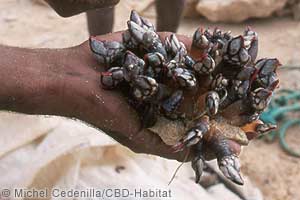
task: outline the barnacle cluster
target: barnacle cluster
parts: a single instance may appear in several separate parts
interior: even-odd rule
[[[106,89],[128,88],[124,94],[129,98],[132,106],[139,112],[144,128],[156,126],[158,117],[164,117],[171,121],[179,121],[184,122],[185,130],[184,136],[173,146],[174,152],[182,150],[187,147],[193,147],[196,152],[192,165],[196,175],[196,182],[199,182],[205,158],[204,149],[209,148],[218,161],[220,169],[226,177],[238,184],[244,184],[240,174],[240,166],[236,151],[232,146],[237,135],[242,135],[249,131],[242,127],[252,127],[251,133],[261,134],[273,129],[275,125],[265,124],[259,121],[259,115],[269,104],[272,94],[279,82],[276,72],[277,68],[280,64],[278,60],[265,58],[256,61],[258,46],[258,34],[248,27],[242,35],[234,36],[229,32],[224,32],[218,28],[212,30],[199,28],[193,35],[191,48],[187,49],[184,43],[179,40],[175,34],[171,34],[162,40],[151,23],[132,10],[128,25],[128,29],[123,33],[122,42],[112,41],[100,41],[93,37],[90,38],[90,48],[100,63],[106,67],[107,71],[101,73],[101,86]],[[197,101],[190,101],[190,109],[180,109],[183,99],[188,95]],[[238,143],[248,144],[245,140],[239,140]],[[250,125],[255,121],[255,126]]]

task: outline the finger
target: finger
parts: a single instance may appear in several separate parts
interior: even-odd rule
[[[194,156],[193,152],[188,152],[188,150],[183,151],[175,153],[171,147],[171,146],[165,144],[159,136],[152,132],[147,130],[142,130],[142,131],[134,135],[136,136],[131,138],[117,132],[112,132],[111,130],[108,134],[121,144],[129,148],[136,153],[140,153],[149,154],[160,156],[169,159],[174,159],[180,162],[187,162],[191,160]],[[188,157],[187,153],[189,153]]]
[[[194,157],[192,151],[187,157],[188,149],[183,150],[185,151],[178,152],[174,152],[172,146],[166,145],[160,137],[156,134],[148,130],[145,129],[135,135],[134,140],[135,143],[142,146],[140,153],[148,153],[164,157],[170,159],[174,159],[181,162],[185,161],[185,162],[189,161]]]

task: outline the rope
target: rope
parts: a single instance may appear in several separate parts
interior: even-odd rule
[[[268,142],[274,142],[276,138],[279,138],[279,142],[282,149],[290,155],[296,157],[300,157],[300,151],[297,152],[291,148],[288,144],[285,139],[286,133],[290,127],[296,125],[300,125],[300,119],[290,119],[286,114],[293,112],[300,111],[300,91],[287,89],[281,89],[276,93],[269,106],[267,110],[261,114],[260,119],[266,123],[276,124],[283,123],[280,129],[276,131],[271,131],[271,133],[267,135],[263,136]],[[285,65],[279,68],[279,70],[300,70],[300,66]],[[205,112],[198,116],[197,119],[205,113]]]
[[[300,111],[300,91],[287,89],[282,89],[276,93],[269,106],[267,110],[261,114],[261,120],[267,123],[271,123],[276,124],[281,123],[281,126],[279,130],[273,131],[265,137],[267,141],[272,142],[277,138],[279,138],[279,142],[282,149],[290,155],[296,157],[300,157],[300,150],[296,151],[290,147],[286,140],[286,134],[289,128],[296,125],[300,125],[300,118],[292,119],[288,115],[288,113],[294,113]],[[294,67],[290,69],[296,68],[300,70],[300,67]]]
[[[300,158],[300,151],[297,152],[290,148],[286,141],[285,140],[285,135],[287,131],[288,128],[294,125],[300,125],[300,119],[293,119],[295,120],[290,120],[284,123],[281,127],[279,131],[279,138],[280,144],[284,151],[285,151],[292,156]]]

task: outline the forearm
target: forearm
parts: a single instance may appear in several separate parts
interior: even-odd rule
[[[145,130],[141,130],[140,120],[135,112],[128,104],[126,99],[120,93],[109,90],[105,90],[100,87],[99,71],[104,70],[94,58],[89,48],[88,41],[80,45],[75,47],[64,49],[29,49],[10,47],[0,45],[0,110],[5,110],[31,114],[55,115],[79,119],[96,127],[102,130],[121,143],[129,147],[137,152],[149,153],[182,160],[183,155],[175,154],[171,153],[171,149],[164,144],[158,136]],[[98,37],[102,40],[120,40],[121,36],[121,32]],[[162,39],[170,33],[161,33]],[[189,40],[185,40],[186,45],[190,46]]]
[[[62,95],[57,83],[63,81],[60,80],[59,69],[53,62],[53,57],[57,56],[59,50],[52,50],[42,49],[38,50],[19,48],[14,47],[0,46],[0,54],[2,58],[0,60],[0,80],[1,84],[0,91],[0,109],[32,114],[51,114],[60,115],[64,110],[60,106],[59,102]]]
[[[58,50],[52,49],[29,49],[1,46],[0,51],[2,58],[0,61],[0,109],[28,114],[58,115],[59,116],[72,117],[80,119],[104,130],[109,131],[124,129],[123,132],[138,132],[137,123],[128,126],[128,120],[125,118],[120,119],[120,115],[126,115],[131,118],[132,122],[137,120],[134,113],[123,99],[117,93],[113,93],[103,90],[99,86],[99,75],[95,70],[96,64],[85,44],[83,47],[76,47]]]
[[[74,117],[91,124],[106,131],[112,131],[124,133],[137,133],[140,129],[139,119],[134,111],[127,103],[121,94],[101,89],[99,79],[100,75],[98,71],[102,69],[92,55],[87,41],[81,45],[75,47],[64,49],[30,49],[2,46],[0,44],[0,53],[1,57],[0,62],[0,109],[30,114],[58,115],[68,117]],[[115,33],[101,36],[101,40],[120,40],[120,33]],[[191,46],[190,41],[180,35],[187,47]],[[161,33],[161,37],[164,38],[170,33]]]

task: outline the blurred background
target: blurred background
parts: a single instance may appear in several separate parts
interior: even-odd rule
[[[300,159],[283,151],[277,139],[272,142],[261,139],[253,141],[248,147],[244,148],[241,155],[242,173],[246,178],[246,185],[242,187],[234,186],[223,180],[221,175],[215,172],[213,162],[207,171],[201,186],[194,184],[193,180],[194,174],[188,163],[184,164],[171,185],[167,185],[175,170],[180,163],[148,155],[138,155],[118,144],[103,133],[77,121],[57,117],[43,116],[28,116],[14,113],[0,112],[0,188],[51,188],[55,187],[84,189],[93,187],[98,188],[103,187],[148,188],[163,188],[172,190],[172,199],[232,199],[300,200]],[[191,36],[199,26],[215,28],[216,26],[224,30],[230,30],[235,34],[241,34],[246,26],[250,25],[259,34],[259,57],[277,57],[285,67],[294,67],[289,70],[279,70],[282,89],[300,90],[300,61],[300,0],[186,0],[183,17],[179,26],[178,33]],[[42,0],[1,0],[0,7],[0,43],[7,45],[32,48],[62,48],[77,45],[85,41],[89,36],[85,13],[68,18],[63,18],[58,15]],[[155,0],[121,0],[115,9],[113,31],[124,30],[131,10],[134,9],[155,23],[156,19]],[[286,139],[291,148],[298,150],[300,145],[299,125],[287,130]],[[295,110],[293,115],[299,117]]]

